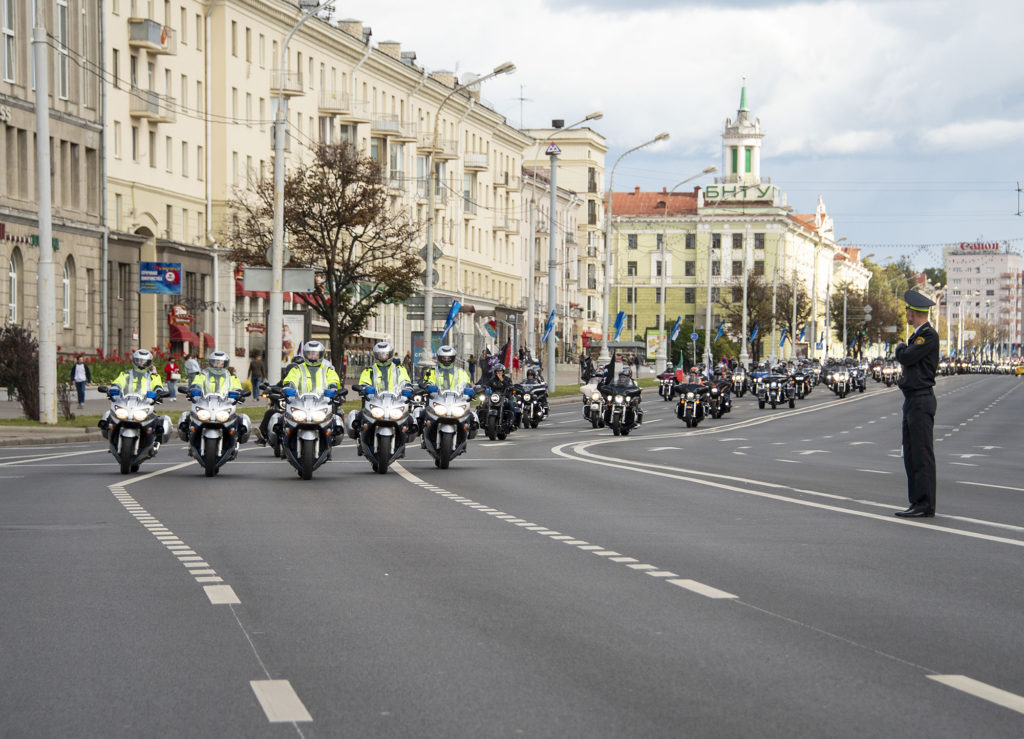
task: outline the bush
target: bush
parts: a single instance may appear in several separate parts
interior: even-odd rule
[[[19,399],[25,417],[38,422],[40,416],[38,379],[39,369],[38,344],[29,331],[17,325],[8,325],[0,328],[0,384],[8,388],[8,393],[14,393]]]

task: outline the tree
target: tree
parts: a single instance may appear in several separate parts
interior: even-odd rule
[[[946,269],[939,267],[929,267],[922,270],[932,285],[946,285]]]
[[[312,163],[300,165],[286,178],[284,188],[284,227],[289,236],[290,266],[314,268],[316,276],[313,293],[300,295],[328,325],[330,344],[336,362],[340,360],[346,338],[360,333],[382,304],[402,302],[414,294],[423,266],[412,248],[417,232],[404,213],[388,208],[388,192],[380,167],[371,158],[363,157],[349,143],[316,146]],[[249,184],[250,191],[237,191],[231,205],[235,232],[223,240],[231,247],[230,258],[240,264],[267,266],[266,255],[272,243],[274,189],[272,177]]]
[[[39,397],[39,359],[37,342],[28,330],[16,324],[11,324],[0,327],[0,384],[7,388],[9,393],[15,392],[20,402],[24,416],[29,419],[38,421],[40,416]]]
[[[747,313],[748,333],[752,333],[754,325],[758,325],[758,335],[750,347],[752,361],[760,361],[762,342],[771,342],[773,291],[775,295],[775,313],[776,341],[778,341],[782,328],[786,328],[788,340],[794,339],[798,333],[798,328],[809,318],[811,302],[809,291],[801,280],[797,285],[797,326],[793,327],[793,284],[781,280],[775,285],[764,276],[747,273]],[[737,276],[723,290],[719,304],[722,316],[729,328],[729,332],[740,344],[742,341],[743,309],[742,297],[743,276]]]

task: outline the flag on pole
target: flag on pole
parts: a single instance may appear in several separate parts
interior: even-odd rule
[[[781,331],[781,338],[779,343],[779,347],[784,347],[787,331],[787,330],[784,326]]]
[[[669,341],[675,341],[680,333],[681,327],[681,316],[678,316],[673,329],[670,335]]]
[[[824,347],[824,336],[822,336],[817,343],[816,346],[817,349],[823,349]]]
[[[545,330],[541,340],[542,343],[547,341],[548,337],[554,326],[555,320],[555,312],[556,311],[552,310],[549,315],[548,319],[545,326]]]
[[[755,323],[750,338],[750,342],[754,341],[758,333],[759,323]]]
[[[485,322],[484,327],[488,334],[493,338],[497,338],[498,333],[497,328],[497,321],[493,318]]]
[[[624,324],[625,315],[625,311],[619,311],[616,317],[614,326],[615,330],[613,341],[618,341]]]
[[[445,337],[453,326],[456,318],[461,308],[461,302],[454,299],[448,313],[444,329],[439,339],[443,342]]]
[[[724,320],[720,322],[718,327],[716,336],[715,340],[716,342],[721,339],[724,333],[724,325],[725,321]]]
[[[807,328],[807,324],[806,323],[802,325],[798,338],[799,343],[804,341]]]

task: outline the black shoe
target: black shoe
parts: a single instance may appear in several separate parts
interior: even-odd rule
[[[895,516],[903,518],[927,518],[936,516],[934,510],[923,506],[910,506],[905,510],[895,512]]]

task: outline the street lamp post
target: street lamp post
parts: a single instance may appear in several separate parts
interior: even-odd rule
[[[611,255],[612,247],[611,239],[612,223],[612,204],[614,172],[619,163],[625,156],[655,143],[668,139],[670,135],[668,132],[663,132],[651,139],[626,151],[617,158],[610,172],[607,194],[605,231],[605,263],[603,301],[603,310],[604,314],[602,342],[598,360],[599,364],[607,364],[611,358],[609,353],[608,338],[610,327],[610,314],[609,310],[610,294]]]
[[[685,179],[673,186],[666,197],[665,212],[660,251],[660,286],[660,308],[658,328],[659,342],[655,357],[655,367],[662,368],[667,364],[668,338],[666,328],[666,314],[667,272],[666,254],[667,244],[667,226],[669,215],[669,208],[672,194],[681,186],[701,176],[719,171],[716,165],[710,165],[700,172]]]
[[[963,352],[963,307],[964,303],[974,297],[980,295],[980,291],[974,291],[961,298],[958,302],[958,351],[957,349],[958,358]]]
[[[515,65],[511,62],[506,62],[494,68],[488,75],[454,87],[442,100],[435,111],[431,143],[427,160],[429,181],[425,260],[426,264],[424,272],[424,315],[423,346],[421,351],[419,364],[424,367],[433,365],[432,332],[434,247],[433,240],[433,232],[435,217],[435,202],[437,183],[434,157],[437,147],[439,116],[444,105],[457,93],[499,75],[515,72]]]
[[[277,106],[274,123],[274,156],[273,169],[274,187],[272,244],[270,257],[272,276],[268,313],[266,346],[268,376],[274,378],[280,377],[282,360],[283,303],[284,225],[284,183],[285,175],[284,144],[287,133],[287,105],[283,90],[289,69],[288,46],[293,36],[306,21],[320,11],[334,4],[335,0],[324,0],[323,3],[311,8],[299,19],[286,36],[282,46],[277,95]],[[332,347],[332,351],[340,353],[342,347]]]

